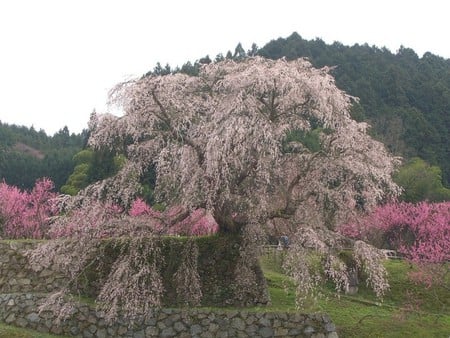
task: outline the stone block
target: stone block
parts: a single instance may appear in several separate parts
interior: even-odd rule
[[[240,331],[246,330],[245,329],[245,323],[241,318],[237,317],[236,317],[231,320],[231,327],[232,327]]]
[[[186,327],[183,322],[179,321],[176,321],[173,326],[174,328],[177,332],[181,332],[186,330]]]
[[[172,327],[170,327],[163,329],[161,332],[160,337],[172,337],[176,336],[177,333],[176,332]]]
[[[327,332],[332,332],[336,331],[336,327],[333,323],[329,322],[327,323],[326,323],[324,327]]]
[[[303,331],[304,334],[309,335],[313,334],[316,330],[315,331],[314,327],[310,326],[306,326],[304,330]]]
[[[10,313],[5,319],[5,323],[9,324],[13,323],[16,319],[16,317],[15,313]]]
[[[264,327],[260,329],[259,330],[258,332],[261,337],[266,338],[272,337],[274,336],[274,332],[272,328],[270,327]]]
[[[159,332],[158,328],[154,326],[150,326],[145,329],[145,333],[146,337],[157,337]]]
[[[26,316],[26,320],[32,323],[38,323],[40,320],[40,318],[38,314],[39,313],[33,312],[31,313],[30,313]]]
[[[145,334],[144,330],[139,330],[141,331],[138,331],[133,334],[133,338],[145,338]]]
[[[26,327],[28,323],[27,320],[21,317],[17,319],[14,323],[14,325],[21,327]]]
[[[197,335],[201,333],[202,331],[202,329],[200,325],[196,324],[195,324],[193,325],[192,325],[190,329],[190,333],[193,335]]]
[[[107,330],[103,328],[98,330],[97,330],[96,334],[97,338],[106,338],[110,337],[110,336],[107,331]]]

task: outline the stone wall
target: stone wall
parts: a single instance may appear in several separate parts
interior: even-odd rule
[[[32,242],[22,241],[0,241],[0,293],[25,292],[49,292],[58,289],[65,281],[63,276],[59,274],[50,267],[45,269],[41,266],[31,266],[24,254],[27,250],[36,248],[36,241]]]
[[[195,239],[199,250],[198,263],[198,271],[201,283],[202,299],[201,306],[263,305],[267,304],[269,300],[266,282],[260,266],[256,264],[250,268],[255,272],[257,287],[247,294],[245,299],[238,299],[235,295],[235,272],[237,261],[239,257],[239,247],[233,237],[206,236]],[[40,241],[30,240],[16,241],[0,240],[0,293],[27,292],[51,292],[59,289],[67,284],[67,280],[52,266],[31,265],[25,255],[26,250],[31,250],[37,247]],[[177,296],[174,276],[181,261],[180,254],[183,250],[186,240],[173,237],[162,237],[157,242],[164,258],[160,263],[161,276],[165,291],[162,298],[163,306],[170,307],[177,306],[180,301]],[[96,298],[100,290],[100,285],[96,282],[109,275],[112,263],[119,253],[118,247],[113,241],[105,240],[98,256],[103,255],[103,260],[98,260],[97,264],[104,263],[101,268],[94,264],[84,271],[85,275],[77,283],[78,291],[87,297]]]
[[[70,317],[60,323],[52,312],[39,312],[38,307],[49,292],[56,290],[65,283],[65,278],[50,267],[31,266],[23,253],[36,246],[36,242],[18,241],[0,241],[0,321],[12,325],[29,328],[39,331],[82,337],[223,337],[337,337],[334,325],[326,315],[318,314],[278,313],[270,313],[242,311],[232,311],[225,309],[210,309],[200,308],[196,309],[166,308],[156,311],[151,319],[132,327],[124,321],[120,321],[112,325],[107,325],[102,314],[93,307],[84,303],[75,303]]]
[[[46,332],[83,337],[131,337],[135,338],[154,337],[294,337],[337,337],[334,325],[327,315],[319,314],[279,313],[268,313],[244,311],[232,311],[213,309],[162,309],[155,312],[152,318],[131,327],[122,321],[108,326],[101,314],[87,304],[76,303],[71,313],[71,317],[58,323],[51,312],[38,313],[37,306],[46,295],[41,294],[17,293],[0,295],[0,320],[8,324],[29,328],[42,332]]]

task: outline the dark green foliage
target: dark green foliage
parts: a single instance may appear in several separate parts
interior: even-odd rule
[[[37,178],[48,177],[54,182],[57,191],[63,185],[72,171],[74,165],[71,159],[75,153],[81,149],[83,142],[84,134],[70,134],[67,126],[52,136],[47,136],[43,130],[37,132],[33,127],[29,128],[21,126],[4,124],[0,122],[0,181],[5,180],[8,184],[17,186],[22,189],[32,189]]]
[[[426,52],[421,59],[412,49],[402,47],[394,54],[385,48],[372,47],[368,45],[356,45],[349,47],[337,42],[329,46],[319,39],[307,41],[296,33],[285,39],[281,38],[271,41],[258,51],[258,55],[274,59],[284,57],[291,59],[307,56],[315,67],[338,66],[333,72],[338,86],[350,94],[360,98],[360,104],[356,105],[352,111],[353,117],[359,121],[366,120],[372,124],[374,136],[381,140],[394,153],[408,158],[416,156],[442,168],[442,177],[445,185],[450,185],[450,144],[448,138],[450,134],[450,60]]]
[[[298,130],[294,130],[288,133],[285,138],[283,143],[285,143],[283,147],[285,151],[289,151],[289,144],[292,142],[299,142],[312,153],[318,152],[321,150],[320,135],[324,130],[321,128],[317,128],[309,131]]]
[[[239,60],[243,59],[248,56],[247,55],[241,43],[238,43],[238,44],[235,49],[235,51],[233,55],[233,59],[235,60]]]
[[[180,72],[185,74],[193,76],[197,76],[199,73],[200,64],[197,62],[196,62],[193,64],[189,61],[183,65],[180,70]]]
[[[167,75],[172,73],[172,70],[169,64],[166,64],[165,68],[164,66],[163,68],[159,61],[157,63],[152,72],[148,72],[146,75],[146,76],[151,75],[157,75],[155,76],[163,75]]]

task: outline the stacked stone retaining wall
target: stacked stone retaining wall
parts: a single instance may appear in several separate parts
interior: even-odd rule
[[[63,321],[56,320],[51,312],[39,312],[37,308],[46,295],[29,293],[21,294],[0,294],[0,320],[8,324],[29,328],[42,332],[47,332],[82,337],[96,337],[100,338],[113,337],[131,337],[135,338],[154,337],[285,337],[337,337],[334,324],[330,320],[328,316],[323,314],[269,313],[242,311],[234,311],[215,309],[164,309],[156,310],[151,318],[143,322],[130,326],[124,321],[119,321],[113,324],[107,324],[102,313],[87,304],[75,303],[69,318]]]
[[[0,241],[0,293],[27,292],[51,292],[61,287],[66,281],[64,277],[51,267],[35,266],[31,266],[25,254],[25,252],[36,247],[36,242],[8,241]]]
[[[63,321],[59,321],[54,313],[47,311],[39,312],[38,308],[49,292],[56,290],[67,281],[52,267],[31,266],[24,254],[27,250],[34,248],[37,243],[10,241],[0,241],[0,321],[8,324],[40,331],[79,337],[131,337],[135,338],[146,337],[321,337],[337,337],[335,326],[325,314],[271,313],[201,308],[196,309],[166,308],[155,311],[152,317],[144,322],[132,325],[123,320],[108,325],[103,314],[90,305],[83,303],[74,303],[70,317]]]

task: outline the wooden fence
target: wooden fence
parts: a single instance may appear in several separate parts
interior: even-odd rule
[[[289,249],[289,247],[285,247],[280,245],[263,245],[261,248],[261,254],[265,256],[276,255],[283,252],[284,251]],[[397,251],[393,250],[382,249],[381,251],[384,253],[387,259],[400,260],[404,258],[400,255],[399,255]],[[343,249],[351,251],[352,250],[351,248]]]

